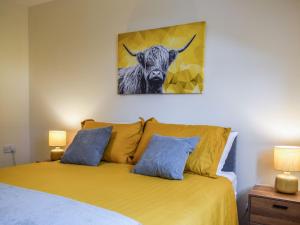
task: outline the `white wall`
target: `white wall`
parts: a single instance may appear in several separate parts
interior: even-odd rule
[[[0,167],[5,166],[12,165],[12,158],[10,154],[4,156],[2,149],[4,144],[14,144],[17,150],[16,157],[17,163],[24,163],[30,161],[29,134],[29,80],[28,57],[28,11],[26,6],[15,4],[10,0],[0,0]]]
[[[134,121],[140,116],[146,118],[154,116],[162,122],[212,124],[231,127],[240,133],[238,144],[238,181],[241,198],[241,209],[246,198],[245,192],[256,183],[273,184],[275,173],[272,164],[272,148],[275,144],[300,145],[300,89],[300,25],[300,0],[253,0],[249,1],[227,0],[220,1],[212,0],[125,0],[101,0],[60,0],[30,8],[30,43],[31,127],[33,158],[48,158],[47,133],[49,129],[78,128],[80,121],[86,118],[114,121]],[[205,89],[203,95],[155,95],[121,96],[117,95],[117,84],[116,45],[118,33],[203,20],[207,21],[207,29],[205,67]]]

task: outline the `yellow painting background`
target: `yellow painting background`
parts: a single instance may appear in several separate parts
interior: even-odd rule
[[[195,22],[192,23],[167,27],[142,31],[125,33],[118,35],[118,68],[134,66],[138,63],[136,57],[130,56],[123,46],[124,43],[132,52],[137,52],[142,51],[154,45],[162,45],[168,49],[179,49],[185,46],[192,37],[196,34],[195,38],[189,47],[183,52],[178,54],[175,60],[169,68],[164,86],[164,93],[202,93],[203,89],[204,69],[205,26],[205,22]]]

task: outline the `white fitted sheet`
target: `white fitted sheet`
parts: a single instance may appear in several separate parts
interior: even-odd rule
[[[217,174],[220,176],[221,176],[225,177],[230,180],[233,186],[235,194],[236,197],[237,195],[237,177],[235,173],[233,172],[226,172],[222,171]]]

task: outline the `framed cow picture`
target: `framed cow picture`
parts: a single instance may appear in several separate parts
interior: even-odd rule
[[[204,69],[205,26],[205,22],[195,22],[193,23],[141,31],[118,34],[118,93],[122,95],[139,94],[178,94],[203,93]]]

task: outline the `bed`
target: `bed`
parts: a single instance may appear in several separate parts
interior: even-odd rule
[[[235,173],[236,137],[238,132],[231,132],[230,128],[202,125],[190,125],[166,124],[158,122],[155,118],[149,118],[145,124],[143,119],[131,124],[116,124],[87,120],[82,123],[82,129],[77,134],[60,161],[35,163],[0,169],[0,224],[7,225],[138,225],[237,225],[236,188],[237,181]]]
[[[234,186],[229,178],[220,176],[216,179],[210,178],[189,173],[184,173],[184,180],[180,181],[171,180],[134,174],[130,172],[133,165],[102,162],[99,167],[94,167],[65,164],[57,162],[45,162],[22,165],[14,167],[0,169],[0,182],[7,184],[62,196],[107,209],[117,212],[133,219],[144,225],[225,225],[234,225],[238,224],[237,218],[236,203],[234,192]]]

